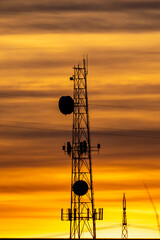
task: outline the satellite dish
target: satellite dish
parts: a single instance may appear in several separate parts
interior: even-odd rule
[[[66,114],[64,115],[71,114],[73,112],[74,108],[74,99],[73,101],[72,97],[68,96],[62,96],[59,100],[59,108],[62,114]]]
[[[79,196],[81,196],[85,195],[88,191],[88,185],[85,181],[81,180],[79,180],[75,182],[72,188],[75,194]]]

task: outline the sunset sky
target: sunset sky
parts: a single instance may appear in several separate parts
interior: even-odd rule
[[[127,208],[128,234],[130,238],[158,238],[159,236],[155,212],[144,185],[146,183],[154,202],[157,211],[160,216],[160,0],[155,0],[26,0],[0,0],[0,177],[0,237],[69,237],[69,222],[61,222],[60,215],[61,208],[70,208],[71,159],[61,150],[64,143],[71,140],[72,116],[63,116],[58,109],[58,100],[63,95],[72,95],[73,89],[73,82],[68,79],[73,73],[73,65],[82,63],[82,57],[88,54],[89,58],[88,90],[91,137],[92,145],[101,144],[100,154],[92,153],[93,167],[93,178],[95,202],[96,208],[104,207],[104,220],[97,222],[97,237],[121,238],[122,204],[123,193],[126,194]]]

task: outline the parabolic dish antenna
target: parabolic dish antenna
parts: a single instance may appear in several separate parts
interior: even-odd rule
[[[81,180],[79,180],[75,182],[72,188],[75,194],[79,196],[81,196],[85,195],[88,191],[88,185],[85,181]]]
[[[74,108],[74,99],[73,101],[72,97],[68,96],[62,96],[59,100],[59,108],[62,114],[66,114],[64,115],[71,114],[73,112]]]

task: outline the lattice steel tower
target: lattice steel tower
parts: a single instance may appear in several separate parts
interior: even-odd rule
[[[69,78],[74,82],[73,99],[68,96],[62,97],[59,101],[59,107],[62,113],[67,114],[73,113],[72,145],[70,142],[67,142],[67,146],[63,146],[63,150],[68,153],[67,154],[72,156],[72,164],[71,187],[71,208],[69,208],[67,212],[63,212],[63,208],[61,211],[61,219],[70,221],[70,238],[83,238],[86,231],[90,234],[87,237],[95,239],[96,237],[96,227],[95,220],[103,220],[103,209],[99,207],[99,211],[97,212],[94,206],[94,199],[93,186],[92,171],[91,148],[96,151],[100,149],[100,143],[95,147],[91,147],[90,136],[88,106],[87,86],[87,82],[88,66],[86,66],[86,61],[87,60],[83,59],[83,67],[78,66],[74,66],[74,73],[72,77]]]
[[[128,229],[127,224],[126,209],[126,203],[125,192],[123,195],[123,210],[122,225],[122,239],[127,239],[128,237]]]

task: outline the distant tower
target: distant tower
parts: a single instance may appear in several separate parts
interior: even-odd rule
[[[123,195],[123,211],[122,226],[122,239],[127,239],[128,237],[128,229],[127,224],[126,209],[126,203],[125,192]]]
[[[79,239],[83,237],[85,232],[89,233],[87,237],[91,238],[96,239],[96,227],[95,220],[103,220],[103,210],[104,209],[100,208],[98,213],[94,207],[93,183],[92,176],[91,147],[90,138],[89,119],[88,108],[87,83],[87,74],[88,72],[85,59],[83,59],[83,67],[78,66],[74,66],[74,73],[70,80],[72,80],[74,84],[73,99],[68,96],[60,98],[59,105],[60,111],[64,114],[69,114],[73,112],[72,144],[68,141],[66,146],[63,146],[63,150],[70,156],[72,156],[72,163],[71,186],[71,207],[66,213],[61,210],[61,219],[70,221],[70,238],[73,239],[77,238]],[[100,144],[97,144],[96,148],[99,152]]]

